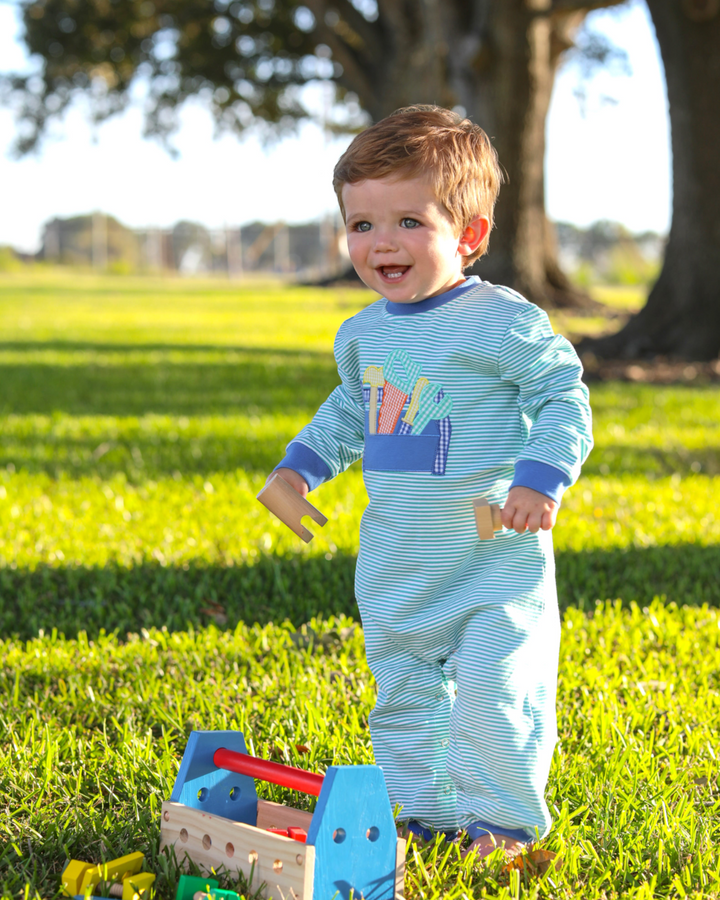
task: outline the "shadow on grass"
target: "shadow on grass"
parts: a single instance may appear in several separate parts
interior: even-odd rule
[[[117,345],[57,342],[53,343],[0,344],[0,351],[87,354],[87,360],[46,362],[31,360],[0,363],[0,379],[4,389],[0,409],[20,415],[63,413],[74,415],[139,416],[150,413],[174,415],[217,415],[274,413],[279,411],[312,413],[339,381],[332,354],[271,348],[224,347],[195,345]]]
[[[122,634],[156,626],[178,631],[205,625],[214,620],[221,627],[233,628],[240,621],[264,623],[289,619],[298,626],[316,615],[328,616],[343,613],[358,618],[353,589],[355,556],[337,554],[330,562],[322,557],[283,557],[263,556],[253,565],[208,566],[164,567],[154,562],[127,568],[114,565],[99,567],[61,567],[39,566],[34,570],[0,569],[0,635],[26,638],[55,629],[71,638],[81,629],[94,636],[101,629]]]
[[[122,635],[154,626],[178,631],[215,622],[220,628],[234,628],[239,621],[254,623],[281,622],[288,619],[297,627],[314,616],[344,614],[358,618],[353,586],[355,556],[339,554],[332,559],[264,556],[252,565],[167,567],[151,562],[127,569],[112,565],[96,568],[39,566],[34,570],[0,569],[0,636],[26,638],[54,630],[73,638],[82,629],[92,637],[102,629]],[[597,600],[614,599],[646,605],[657,595],[682,605],[720,605],[720,546],[687,545],[557,554],[558,590],[562,609],[572,606],[591,611]]]
[[[123,472],[130,484],[143,484],[149,479],[199,475],[206,476],[218,472],[234,472],[240,468],[247,473],[269,473],[284,455],[286,446],[296,433],[296,429],[283,431],[276,429],[273,437],[269,437],[266,431],[259,440],[253,432],[243,433],[227,428],[223,434],[214,433],[183,435],[181,440],[169,430],[148,433],[136,428],[120,434],[112,432],[93,437],[52,433],[40,435],[36,433],[6,436],[6,446],[0,445],[0,468],[11,466],[10,471],[23,471],[32,475],[45,474],[58,479],[62,477],[78,478],[90,475],[107,480]]]

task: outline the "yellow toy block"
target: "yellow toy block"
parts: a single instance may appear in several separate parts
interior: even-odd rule
[[[155,880],[156,875],[148,872],[124,876],[123,885],[122,900],[139,900],[149,889]]]
[[[72,897],[83,892],[80,886],[85,875],[90,869],[94,868],[92,864],[76,860],[71,860],[64,869],[62,875],[62,890],[68,896]]]
[[[80,883],[80,890],[75,893],[86,894],[88,890],[92,891],[100,882],[119,881],[130,875],[135,875],[141,871],[145,854],[137,852],[90,868],[85,872]]]

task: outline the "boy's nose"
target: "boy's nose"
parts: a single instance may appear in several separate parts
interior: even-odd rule
[[[397,250],[397,243],[388,235],[377,233],[373,248],[375,252],[392,252]]]

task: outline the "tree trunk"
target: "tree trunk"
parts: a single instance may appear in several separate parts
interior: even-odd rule
[[[662,271],[648,298],[646,306],[616,335],[582,343],[579,349],[607,358],[650,357],[661,354],[699,361],[713,359],[720,354],[720,113],[720,4],[715,0],[647,0],[656,30],[665,68],[672,135],[673,165],[673,218]]]
[[[584,11],[567,14],[551,13],[551,3],[541,0],[502,0],[493,4],[487,25],[489,49],[486,53],[486,64],[479,69],[470,67],[465,71],[478,73],[464,105],[492,136],[508,179],[501,191],[496,213],[496,229],[491,238],[490,253],[476,264],[474,271],[488,280],[514,288],[545,309],[561,307],[587,307],[593,305],[587,296],[572,287],[559,265],[554,227],[545,213],[544,165],[546,148],[545,126],[559,55],[571,42],[571,36],[585,15]]]
[[[355,42],[347,30],[353,23],[350,9],[345,21],[332,18],[325,36],[344,71],[340,81],[359,95],[361,103],[375,121],[402,106],[430,102],[447,107],[459,106],[492,137],[509,180],[500,193],[489,254],[472,269],[483,278],[513,287],[544,308],[593,306],[591,299],[572,287],[558,264],[554,230],[545,213],[544,179],[545,125],[557,63],[561,52],[571,45],[571,36],[590,7],[611,5],[619,0],[589,1],[579,10],[569,2],[558,12],[551,0],[378,0],[378,21],[367,24],[374,29],[374,45],[363,44],[359,21]],[[327,0],[307,0],[321,22]]]

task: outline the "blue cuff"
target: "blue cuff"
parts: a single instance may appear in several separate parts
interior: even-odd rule
[[[556,467],[533,460],[525,460],[521,459],[516,462],[514,478],[510,487],[521,486],[530,488],[547,496],[558,504],[564,492],[572,483],[571,477]]]
[[[291,469],[301,475],[307,483],[310,492],[332,477],[331,471],[322,458],[314,451],[299,441],[292,441],[286,449],[286,456],[275,468],[285,467]]]

